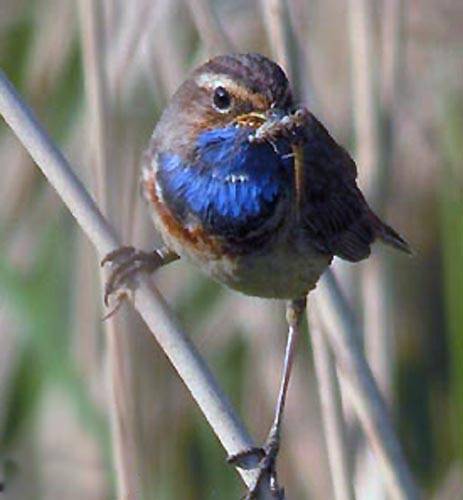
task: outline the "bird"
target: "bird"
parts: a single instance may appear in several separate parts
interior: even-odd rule
[[[347,150],[336,142],[325,127],[307,108],[296,103],[286,73],[277,63],[258,53],[233,53],[216,56],[195,69],[173,95],[157,123],[142,161],[141,172],[141,190],[156,228],[162,238],[163,246],[151,252],[140,251],[130,246],[120,248],[104,257],[102,264],[111,263],[114,267],[105,287],[105,300],[128,284],[138,272],[151,272],[180,258],[192,262],[211,278],[232,289],[247,295],[286,301],[288,336],[278,398],[273,423],[264,446],[242,452],[230,458],[230,462],[242,468],[259,468],[259,478],[247,497],[255,499],[259,481],[269,478],[275,498],[283,498],[284,493],[278,484],[275,465],[280,443],[282,419],[301,317],[306,307],[306,298],[335,257],[352,262],[362,261],[370,255],[372,243],[378,240],[409,254],[410,248],[406,241],[374,213],[357,185],[357,167]]]

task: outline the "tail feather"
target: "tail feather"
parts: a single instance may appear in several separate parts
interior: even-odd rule
[[[375,231],[377,237],[386,244],[404,252],[411,255],[413,253],[411,248],[405,239],[404,239],[391,227],[385,223],[377,216],[373,212],[371,213],[372,217]]]

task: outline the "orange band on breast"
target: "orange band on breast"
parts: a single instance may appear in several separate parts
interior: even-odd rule
[[[209,258],[220,258],[223,254],[222,246],[217,239],[206,234],[202,227],[199,225],[193,229],[184,227],[182,223],[174,217],[169,209],[159,198],[156,192],[156,187],[154,179],[154,172],[150,177],[144,179],[145,189],[149,200],[152,204],[154,209],[161,220],[166,232],[175,239],[183,244],[188,245],[196,252],[205,252]]]

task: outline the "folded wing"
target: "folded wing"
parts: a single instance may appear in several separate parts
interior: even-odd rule
[[[409,245],[389,226],[381,221],[369,207],[356,182],[357,174],[356,165],[346,150],[336,143],[325,128],[312,114],[304,130],[303,163],[303,192],[300,211],[303,225],[310,242],[320,251],[332,254],[349,261],[356,262],[369,256],[371,244],[377,239],[403,251],[410,253]]]

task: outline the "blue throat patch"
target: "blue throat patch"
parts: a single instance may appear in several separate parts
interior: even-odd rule
[[[175,215],[182,221],[186,221],[191,214],[199,219],[205,229],[214,235],[239,239],[257,228],[273,214],[280,199],[287,194],[292,182],[292,159],[284,156],[291,153],[291,148],[286,140],[279,140],[273,145],[266,143],[252,144],[248,142],[249,129],[229,126],[224,128],[206,131],[198,136],[194,161],[188,163],[178,155],[170,152],[159,154],[159,166],[157,176],[165,201]]]

